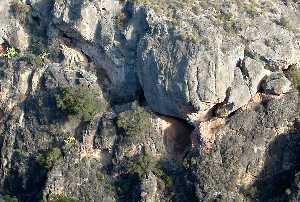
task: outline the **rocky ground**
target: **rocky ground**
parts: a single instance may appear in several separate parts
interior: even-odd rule
[[[294,0],[241,0],[190,0],[186,1],[168,0],[164,1],[152,0],[0,0],[0,201],[41,202],[141,201],[145,202],[168,201],[188,202],[195,201],[271,201],[300,201],[300,106],[299,102],[300,74],[300,3]]]

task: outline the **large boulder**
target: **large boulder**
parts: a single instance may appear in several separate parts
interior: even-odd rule
[[[165,5],[170,11],[165,10],[164,3],[157,8],[146,3],[147,11],[146,19],[149,26],[149,30],[139,43],[137,72],[146,98],[153,110],[163,114],[186,118],[192,113],[207,112],[215,106],[223,110],[227,114],[245,105],[257,92],[264,77],[272,72],[288,68],[288,66],[299,62],[299,39],[297,35],[299,22],[296,17],[300,15],[295,4],[286,5],[277,1],[271,8],[265,8],[263,3],[256,3],[251,11],[246,1],[240,4],[232,3],[210,3],[210,7],[199,3],[198,12],[192,9],[188,10],[189,6],[183,2],[179,9],[177,5]],[[284,17],[283,13],[290,13],[289,18]],[[209,8],[213,9],[215,12],[210,11]]]
[[[291,82],[281,73],[274,73],[267,77],[262,86],[265,92],[268,93],[278,95],[285,93],[289,91],[291,86]]]

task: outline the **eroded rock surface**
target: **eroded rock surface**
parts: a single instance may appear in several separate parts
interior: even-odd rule
[[[143,201],[147,202],[166,201],[299,201],[299,122],[300,114],[299,98],[300,74],[298,66],[300,62],[299,5],[296,1],[172,1],[140,0],[136,1],[86,0],[31,0],[27,1],[1,0],[0,5],[0,201],[17,199],[22,202],[55,201],[72,199],[84,202],[95,201]],[[60,92],[66,88],[80,88],[86,91],[74,95],[67,93],[66,103],[59,99]],[[98,103],[102,105],[100,111],[89,113],[89,120],[76,113],[80,110],[97,110]],[[82,98],[82,93],[86,99],[76,104],[76,99]],[[98,102],[90,102],[94,97]]]
[[[268,93],[272,94],[279,95],[283,94],[289,91],[291,87],[291,82],[281,73],[276,73],[272,74],[265,80],[263,85],[262,86],[265,92]]]
[[[278,98],[265,97],[263,102],[257,105],[251,110],[239,111],[228,119],[225,123],[220,125],[215,129],[214,138],[209,144],[203,145],[204,147],[196,152],[194,157],[187,158],[187,167],[191,170],[192,176],[194,176],[198,198],[204,201],[209,201],[218,199],[223,200],[233,200],[246,201],[250,198],[257,198],[263,201],[289,200],[289,196],[284,192],[292,186],[294,173],[298,171],[298,164],[299,160],[297,143],[299,145],[299,129],[297,125],[299,116],[299,92],[293,92]],[[206,131],[200,130],[204,136]]]
[[[144,90],[145,97],[154,110],[161,113],[184,118],[188,114],[194,111],[205,111],[213,106],[221,103],[228,113],[234,111],[247,103],[257,92],[264,77],[272,71],[279,71],[286,68],[291,64],[299,62],[299,43],[298,32],[279,23],[273,22],[283,20],[282,12],[292,12],[291,16],[299,16],[298,6],[292,4],[288,6],[281,2],[277,2],[273,5],[276,12],[261,11],[261,15],[250,16],[241,11],[235,3],[222,4],[221,2],[207,3],[209,8],[213,9],[223,17],[219,16],[213,12],[209,13],[200,2],[194,2],[201,14],[197,15],[190,10],[184,10],[189,6],[182,2],[182,10],[174,8],[176,15],[170,18],[158,15],[150,7],[147,11],[147,21],[149,25],[149,31],[142,39],[139,45],[139,66],[138,71],[141,84]],[[290,24],[299,24],[299,20],[292,18]],[[255,8],[259,10],[262,5],[257,4]],[[157,9],[163,12],[163,7]],[[172,12],[172,5],[170,5],[170,12]],[[224,20],[227,16],[229,21]]]

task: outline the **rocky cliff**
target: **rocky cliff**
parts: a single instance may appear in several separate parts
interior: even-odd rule
[[[126,0],[1,0],[0,5],[0,201],[38,202],[79,201],[142,201],[146,202],[171,201],[300,201],[299,179],[300,109],[299,98],[300,76],[300,5],[296,0],[226,1],[191,0],[187,1]]]

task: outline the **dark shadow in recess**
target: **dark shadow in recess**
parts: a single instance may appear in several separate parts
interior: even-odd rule
[[[200,201],[197,198],[195,188],[192,184],[187,183],[188,170],[183,166],[182,162],[175,160],[162,160],[158,162],[164,169],[165,173],[171,178],[172,182],[172,186],[168,187],[164,187],[163,191],[160,187],[160,190],[164,196],[164,198],[168,201],[192,202],[196,202]],[[159,182],[158,185],[159,187]]]
[[[183,120],[176,118],[164,116],[161,116],[162,119],[166,121],[170,124],[164,131],[164,133],[163,142],[166,149],[167,157],[169,159],[180,161],[182,161],[183,158],[191,146],[191,135],[194,129],[194,127],[189,124],[184,120]]]
[[[13,162],[12,167],[10,170],[9,176],[5,179],[4,185],[6,188],[7,195],[8,194],[15,196],[21,201],[28,202],[35,201],[39,201],[42,197],[42,193],[47,176],[47,170],[41,168],[37,163],[34,157],[29,158],[25,163],[23,157],[18,152],[14,152],[11,162]],[[20,168],[18,164],[21,164],[24,163],[23,168]],[[22,169],[25,169],[25,173],[22,173]]]
[[[266,159],[263,170],[257,178],[257,179],[247,190],[243,190],[245,194],[254,200],[263,201],[288,201],[288,195],[286,194],[286,190],[291,187],[294,181],[295,174],[300,171],[300,121],[294,123],[294,127],[286,134],[282,134],[276,138],[273,142],[271,142],[268,149],[266,153]]]

